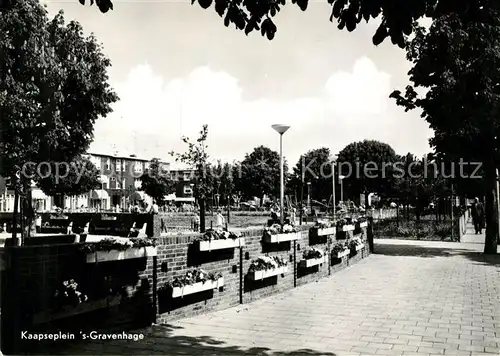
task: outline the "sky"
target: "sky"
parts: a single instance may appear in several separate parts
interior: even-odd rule
[[[81,6],[77,0],[46,1],[51,16],[63,9],[67,19],[79,21],[87,34],[94,33],[103,46],[104,52],[111,60],[110,83],[120,98],[113,106],[113,113],[97,121],[90,152],[132,154],[145,158],[158,157],[166,161],[174,161],[168,152],[183,152],[186,148],[180,137],[185,136],[195,139],[204,124],[208,124],[210,157],[226,161],[241,160],[256,147],[263,145],[279,151],[279,136],[270,126],[274,124],[286,124],[292,127],[283,135],[283,155],[295,165],[301,155],[312,149],[326,147],[336,154],[349,143],[366,139],[374,139],[390,144],[398,154],[414,153],[418,156],[430,151],[428,140],[433,134],[418,111],[407,113],[388,96],[395,89],[403,89],[409,83],[407,73],[410,67],[404,52],[388,41],[376,47],[371,40],[378,22],[364,23],[353,32],[341,31],[329,20],[330,8],[326,1],[312,1],[305,12],[289,3],[274,19],[278,29],[274,40],[269,41],[257,32],[248,36],[232,27],[227,28],[212,8],[205,10],[188,0],[155,0],[114,1],[114,11],[102,15],[95,6]]]

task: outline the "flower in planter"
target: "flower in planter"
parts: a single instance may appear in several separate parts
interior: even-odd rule
[[[347,225],[347,220],[344,218],[340,219],[336,222],[336,224],[337,228],[341,229],[343,226]]]
[[[335,244],[332,249],[332,253],[335,254],[341,253],[347,250],[348,250],[348,246],[345,245],[345,244],[338,242],[340,243]]]
[[[365,216],[361,216],[357,218],[357,222],[360,223],[368,222],[367,221],[367,217]]]
[[[220,232],[213,229],[208,229],[204,234],[200,239],[200,240],[204,241],[208,241],[224,239],[236,239],[242,236],[240,235],[242,234],[232,232],[224,231]]]
[[[358,246],[364,245],[363,244],[363,242],[357,237],[352,239],[351,239],[349,243],[349,247],[352,249],[357,247]]]
[[[207,281],[216,281],[223,276],[220,272],[216,274],[207,272],[204,270],[199,268],[194,270],[186,272],[185,276],[179,277],[175,277],[171,282],[167,282],[162,289],[172,288],[179,287],[183,287],[187,285],[192,285],[200,282],[204,283]]]
[[[74,305],[75,306],[84,302],[88,300],[88,297],[79,290],[78,284],[74,279],[70,279],[62,282],[62,286],[56,289],[54,296],[54,301],[57,307],[61,308],[62,307],[70,305]]]
[[[270,227],[266,227],[264,230],[264,234],[269,236],[274,235],[286,233],[292,233],[297,232],[297,231],[296,227],[292,226],[293,225],[286,224],[282,226],[278,224],[274,224]]]
[[[327,220],[319,220],[315,222],[314,228],[320,229],[323,229],[332,227],[332,222]]]
[[[324,252],[316,248],[311,248],[308,250],[304,251],[303,256],[303,258],[307,260],[310,259],[319,259],[323,257],[324,253]]]
[[[98,242],[85,244],[82,248],[84,252],[88,253],[92,253],[98,251],[104,251],[108,252],[113,250],[124,251],[128,250],[132,248],[137,248],[152,247],[156,246],[156,241],[142,238],[127,238],[129,239],[121,238],[117,238],[107,237]]]
[[[262,256],[252,261],[249,268],[249,272],[261,271],[266,270],[273,269],[286,266],[288,264],[287,263],[283,258],[276,256],[271,257],[267,256]]]

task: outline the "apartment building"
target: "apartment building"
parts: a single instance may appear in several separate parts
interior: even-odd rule
[[[50,197],[44,194],[36,185],[32,184],[32,196],[34,208],[38,211],[48,211],[53,210],[57,207],[63,207],[73,210],[82,209],[94,209],[104,211],[112,210],[117,211],[128,210],[129,206],[138,200],[144,200],[148,203],[152,204],[152,198],[148,196],[141,190],[140,177],[149,167],[151,159],[140,158],[135,155],[121,155],[117,152],[112,155],[94,152],[88,152],[86,156],[96,167],[100,172],[101,187],[84,194],[72,197]],[[192,177],[192,171],[187,169],[175,170],[170,170],[170,163],[160,161],[162,170],[176,182],[175,192],[165,198],[169,201],[175,203],[194,203]],[[0,211],[14,211],[14,192],[6,187],[4,179],[0,179]]]

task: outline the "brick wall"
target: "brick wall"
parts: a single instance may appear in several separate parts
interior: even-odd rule
[[[81,244],[68,244],[16,247],[9,247],[4,250],[6,270],[2,272],[2,348],[6,354],[6,348],[18,352],[26,350],[27,345],[19,343],[20,330],[50,330],[91,329],[120,330],[148,325],[152,322],[165,323],[173,320],[211,311],[220,310],[282,292],[304,284],[316,281],[367,256],[369,252],[367,247],[349,259],[338,260],[329,258],[328,263],[307,269],[297,268],[303,253],[310,246],[329,251],[336,238],[316,237],[308,231],[311,226],[302,226],[300,240],[275,244],[262,243],[263,229],[249,229],[242,232],[246,245],[241,248],[200,252],[195,240],[200,235],[162,237],[160,233],[161,215],[156,215],[153,225],[158,244],[157,257],[152,257],[96,264],[85,264],[85,254],[78,249]],[[62,281],[71,278],[77,280],[83,288],[102,284],[106,287],[122,287],[123,298],[117,306],[39,326],[32,325],[32,315],[38,311],[49,310],[55,290]],[[197,267],[215,273],[222,273],[225,285],[219,289],[173,298],[171,294],[162,290],[165,283]],[[288,263],[288,271],[285,275],[268,278],[261,281],[252,281],[246,278],[251,261],[263,255],[282,256]],[[92,299],[100,298],[96,293]],[[45,346],[37,342],[40,349]]]

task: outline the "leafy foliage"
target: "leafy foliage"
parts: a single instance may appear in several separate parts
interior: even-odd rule
[[[403,1],[381,0],[326,0],[331,5],[330,22],[336,21],[339,29],[347,29],[350,33],[363,21],[367,22],[371,19],[383,18],[373,37],[373,43],[377,45],[383,42],[386,38],[390,38],[393,44],[404,47],[405,36],[412,34],[412,24],[417,20],[424,17],[436,18],[447,14],[463,14],[469,11],[475,11],[481,7],[495,9],[499,8],[498,2],[494,0],[465,0],[461,1],[443,0],[413,0],[409,2]],[[191,0],[192,4],[196,2],[204,9],[208,9],[213,5],[214,10],[223,20],[226,28],[233,24],[236,29],[244,31],[247,35],[253,31],[259,31],[270,40],[274,38],[277,31],[277,27],[273,19],[286,4],[286,0],[267,0],[263,1],[241,0]],[[113,8],[112,0],[96,0],[99,9],[104,13]],[[296,5],[303,11],[307,11],[309,0],[292,0],[291,3]],[[16,1],[14,0],[2,0],[6,2]],[[86,0],[79,0],[83,5]]]
[[[143,238],[131,238],[127,239],[121,238],[120,239],[109,237],[101,240],[101,241],[93,243],[87,243],[80,248],[86,253],[91,253],[99,251],[104,251],[108,252],[113,250],[124,251],[134,248],[155,247],[157,243],[153,240],[147,240]]]
[[[248,198],[252,198],[256,196],[261,197],[264,195],[279,196],[280,177],[279,153],[264,146],[255,147],[251,153],[247,155],[241,163],[241,179],[238,180],[238,185],[237,189],[242,192],[243,196]],[[286,180],[286,173],[288,170],[285,159],[284,161],[285,182]]]
[[[286,266],[287,262],[281,257],[277,256],[262,256],[252,261],[248,270],[249,273],[260,271],[264,271],[277,268]]]
[[[302,185],[307,182],[311,182],[311,193],[314,198],[318,200],[328,199],[332,194],[332,175],[331,156],[330,149],[323,147],[317,149],[311,150],[300,157],[296,165],[293,169],[293,173],[290,181],[290,185],[299,195],[301,190]]]
[[[496,168],[499,162],[498,151],[500,136],[500,120],[498,114],[500,107],[499,93],[500,69],[498,65],[500,58],[500,12],[491,6],[480,7],[472,6],[464,13],[445,14],[436,18],[428,31],[416,25],[415,38],[407,45],[407,57],[414,64],[409,73],[412,85],[407,86],[404,94],[400,91],[396,91],[391,94],[398,104],[409,110],[417,108],[422,109],[422,116],[435,132],[430,144],[442,155],[441,159],[451,161],[461,159],[471,162],[482,162],[484,170],[484,183],[486,199],[486,237],[485,252],[496,253],[498,233],[498,215],[496,191]],[[427,89],[425,96],[420,96],[417,91],[419,87]],[[490,1],[483,5],[492,5]]]
[[[51,161],[70,162],[79,155],[85,152],[92,139],[94,122],[100,117],[104,117],[112,111],[110,105],[118,99],[108,84],[107,68],[112,64],[102,53],[102,49],[94,36],[84,37],[83,30],[79,23],[72,21],[66,25],[62,11],[49,21],[46,10],[35,0],[25,0],[17,2],[13,8],[0,16],[0,50],[2,54],[0,64],[0,102],[2,138],[0,145],[2,154],[1,175],[12,178],[19,166],[29,161],[37,163]]]
[[[212,168],[209,162],[209,155],[207,151],[208,147],[206,143],[208,136],[208,125],[203,125],[196,142],[192,142],[188,137],[182,137],[182,141],[188,145],[188,152],[180,153],[171,152],[170,154],[175,158],[176,162],[180,162],[190,165],[194,170],[194,195],[200,199],[205,199],[212,194],[214,186],[214,178],[211,172]]]
[[[154,199],[159,206],[163,206],[165,203],[164,197],[170,193],[174,187],[174,183],[169,178],[167,174],[163,169],[160,160],[154,157],[151,161],[148,169],[142,174],[140,178],[141,184],[141,189],[148,195]]]
[[[171,282],[167,282],[162,289],[167,289],[183,287],[187,285],[192,285],[196,283],[204,283],[208,281],[216,281],[220,278],[222,278],[222,274],[220,273],[215,274],[210,272],[206,272],[205,270],[199,268],[194,270],[186,272],[185,276],[179,277],[175,277]]]
[[[339,152],[337,161],[339,174],[345,176],[344,183],[351,192],[355,194],[365,193],[365,197],[368,193],[384,193],[389,189],[394,165],[396,161],[396,153],[388,144],[373,140],[363,140],[365,141],[351,143]]]
[[[55,196],[61,194],[68,196],[73,196],[86,193],[93,189],[99,188],[101,184],[99,179],[100,175],[98,169],[87,158],[79,157],[67,165],[63,165],[53,162],[48,165],[40,166],[40,175],[37,184],[44,193],[50,196]]]

